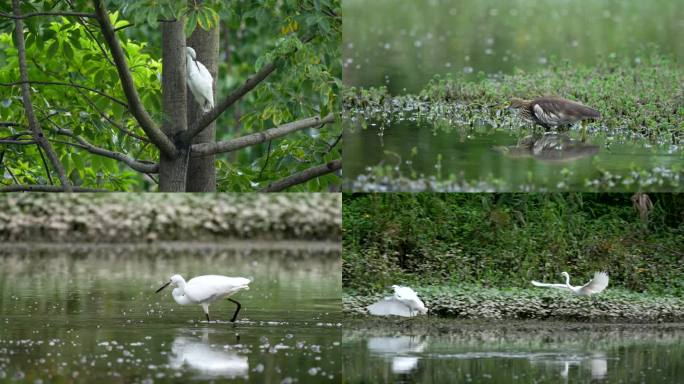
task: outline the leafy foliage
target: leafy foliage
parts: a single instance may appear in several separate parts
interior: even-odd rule
[[[623,287],[636,291],[682,293],[684,289],[681,271],[684,251],[684,202],[681,195],[650,194],[655,205],[647,227],[641,222],[627,194],[420,194],[403,194],[345,195],[343,209],[343,284],[348,288],[362,293],[383,290],[391,284],[444,285],[458,286],[473,284],[485,287],[529,287],[529,280],[558,280],[560,271],[568,271],[575,279],[588,278],[596,271],[605,270],[611,275],[611,287]]]
[[[277,70],[217,120],[217,140],[226,140],[303,118],[339,110],[337,96],[340,87],[341,69],[339,50],[341,24],[339,1],[270,1],[224,2],[215,0],[200,2],[110,0],[109,8],[122,10],[111,14],[111,19],[123,48],[143,103],[155,120],[161,121],[161,61],[159,21],[185,16],[187,34],[196,28],[221,27],[220,66],[217,81],[217,100],[224,98],[264,65],[275,61]],[[152,180],[113,160],[89,154],[79,147],[62,143],[73,140],[53,133],[59,127],[71,130],[96,146],[125,154],[142,161],[158,162],[158,150],[144,139],[144,134],[124,105],[95,92],[62,85],[32,84],[34,106],[42,125],[75,184],[117,190],[146,190],[156,188]],[[119,100],[125,101],[116,70],[99,30],[84,19],[48,16],[27,18],[25,32],[30,81],[73,83],[102,92]],[[341,133],[340,124],[333,124],[320,130],[313,128],[217,158],[218,189],[226,191],[253,191],[263,188],[271,182],[316,165],[339,158],[342,150],[330,147]],[[11,172],[4,172],[3,183],[44,184],[49,182],[38,150],[32,145],[2,145],[3,163]],[[2,136],[29,139],[19,86],[0,86],[0,120],[18,122],[21,126],[8,128]],[[14,24],[3,18],[0,27],[0,83],[14,83],[19,77],[17,54],[12,39]],[[76,1],[71,8],[60,2],[44,0],[24,7],[22,12],[93,11],[90,1]],[[338,176],[331,174],[292,188],[300,191],[325,190],[339,183]],[[3,5],[0,9],[11,14],[11,7]]]

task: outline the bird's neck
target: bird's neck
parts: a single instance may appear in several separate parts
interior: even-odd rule
[[[191,304],[190,301],[185,294],[183,289],[179,287],[177,288],[176,288],[172,291],[172,295],[174,299],[178,304],[183,305]],[[183,286],[185,285],[183,282]]]
[[[570,278],[569,275],[566,274],[565,276],[566,280],[566,286],[569,288],[571,288],[570,282]]]

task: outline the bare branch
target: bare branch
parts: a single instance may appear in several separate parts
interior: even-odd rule
[[[28,71],[26,61],[26,57],[23,20],[20,18],[15,18],[15,26],[16,40],[19,59],[19,67],[22,83],[22,98],[26,114],[30,129],[33,133],[34,139],[45,152],[52,165],[56,170],[62,185],[61,188],[66,192],[71,192],[72,188],[67,177],[63,166],[60,162],[57,155],[44,135],[35,115],[32,104],[30,89],[28,82]],[[20,16],[20,11],[19,0],[13,0],[13,12],[15,16]]]
[[[178,156],[178,152],[175,145],[160,129],[155,123],[145,109],[142,103],[126,61],[124,52],[116,36],[106,8],[104,4],[101,0],[94,0],[96,9],[97,19],[104,37],[108,45],[115,63],[124,92],[128,101],[130,111],[152,142],[167,156],[174,158]]]
[[[294,174],[272,183],[267,187],[261,190],[260,192],[276,192],[284,190],[295,185],[301,184],[310,180],[341,169],[342,165],[341,160],[335,160],[325,164],[310,168]]]
[[[13,145],[29,145],[36,144],[36,140],[14,140],[4,139],[0,139],[0,144]]]
[[[191,156],[196,157],[213,154],[233,151],[265,142],[291,133],[303,129],[317,126],[321,126],[334,121],[334,115],[330,114],[322,119],[318,116],[304,119],[274,127],[265,131],[251,134],[230,140],[213,143],[205,143],[192,145],[191,150]]]
[[[23,124],[15,122],[0,122],[0,127],[6,127],[19,126],[23,126]]]
[[[61,192],[63,191],[62,187],[58,186],[48,185],[27,185],[15,184],[7,186],[3,187],[0,187],[0,192]],[[79,187],[72,187],[72,192],[110,192],[109,190],[89,188]]]
[[[72,16],[81,17],[94,18],[97,16],[91,13],[77,12],[68,12],[41,12],[29,13],[22,15],[14,15],[3,12],[0,12],[0,16],[3,17],[18,20],[27,19],[25,18],[40,16],[62,16],[67,17]]]
[[[159,166],[155,163],[148,163],[139,161],[121,153],[108,150],[95,146],[83,138],[75,134],[70,130],[58,127],[57,127],[56,132],[63,135],[70,137],[76,140],[78,144],[66,142],[63,143],[67,144],[77,146],[93,154],[110,158],[124,163],[136,171],[144,173],[154,173],[158,172]]]
[[[277,62],[273,62],[263,66],[255,75],[245,81],[238,89],[234,91],[224,100],[219,103],[212,109],[206,113],[187,130],[180,135],[180,141],[184,143],[190,143],[195,136],[204,129],[216,119],[228,108],[240,99],[264,80],[276,69]],[[302,42],[307,43],[313,39],[313,35],[302,38]],[[291,54],[295,54],[294,50]]]
[[[27,81],[26,83],[33,85],[51,85],[68,86],[81,89],[87,90],[98,94],[111,100],[116,103],[128,108],[128,104],[120,99],[116,98],[96,89],[72,83],[59,82],[51,81]],[[9,83],[4,83],[0,82],[0,86],[10,86],[23,85],[25,81],[19,81],[15,82]]]

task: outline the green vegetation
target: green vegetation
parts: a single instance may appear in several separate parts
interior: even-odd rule
[[[150,123],[140,119],[133,108],[137,104],[122,88],[121,69],[116,66],[109,46],[94,15],[87,17],[60,16],[61,12],[93,13],[95,2],[90,0],[58,1],[21,1],[21,14],[39,14],[24,19],[25,52],[32,104],[36,117],[67,176],[69,183],[76,187],[123,191],[170,191],[163,188],[164,146],[150,132],[166,128],[170,111],[164,109],[164,89],[172,89],[162,75],[162,56],[185,56],[182,50],[163,52],[162,45],[171,39],[162,29],[171,19],[184,20],[187,45],[209,45],[210,30],[217,31],[213,61],[219,69],[215,80],[215,104],[217,108],[230,96],[236,99],[216,118],[216,142],[226,142],[291,122],[317,116],[323,117],[339,109],[341,20],[338,1],[260,1],[230,2],[214,0],[200,2],[168,0],[157,1],[107,0],[110,20],[122,49],[143,109],[150,117]],[[188,170],[188,189],[199,187],[192,180],[199,168],[214,176],[202,190],[217,191],[257,191],[292,175],[341,158],[340,146],[335,146],[341,133],[341,125],[334,123],[293,131],[283,137],[253,142],[247,147],[217,153],[200,166]],[[33,141],[22,97],[14,20],[5,15],[13,14],[11,1],[0,4],[0,110],[0,169],[3,176],[0,186],[59,185],[57,167]],[[309,179],[291,187],[291,191],[326,191],[339,184],[339,177],[332,171],[319,177]],[[273,65],[273,69],[243,94],[236,92],[248,80]],[[190,111],[196,103],[188,91],[187,106]],[[191,115],[187,125],[192,126],[196,121]],[[174,136],[174,145],[181,147]]]
[[[431,315],[470,319],[533,319],[542,320],[549,319],[583,321],[587,320],[624,321],[684,321],[684,299],[678,296],[668,296],[629,292],[623,289],[610,289],[595,297],[579,297],[565,292],[528,286],[526,289],[518,288],[495,289],[469,285],[455,287],[445,286],[416,286],[418,294],[428,307]],[[346,295],[343,299],[344,310],[348,313],[365,314],[365,307],[379,300],[383,295],[374,295],[356,296]]]
[[[414,111],[419,120],[432,122],[437,125],[455,117],[471,125],[487,125],[491,128],[506,126],[512,129],[519,129],[522,123],[519,119],[511,119],[511,113],[502,111],[512,97],[532,98],[544,95],[554,95],[580,101],[601,111],[603,117],[599,124],[593,124],[593,131],[608,131],[610,135],[628,138],[636,136],[651,142],[662,142],[681,145],[684,134],[684,89],[680,86],[684,81],[684,72],[681,65],[666,56],[652,53],[642,55],[638,62],[626,59],[607,59],[594,66],[575,65],[567,61],[552,60],[546,68],[528,72],[517,70],[511,75],[487,77],[482,72],[479,81],[466,81],[464,76],[435,76],[418,94],[390,95],[385,87],[363,89],[350,87],[343,90],[343,103],[352,115],[365,113],[367,118],[379,117],[393,118],[400,111]]]
[[[611,282],[608,292],[615,290],[615,298],[622,300],[622,292],[646,292],[652,295],[684,295],[684,194],[650,194],[653,209],[640,206],[642,217],[634,207],[630,194],[439,194],[419,193],[415,194],[346,194],[343,198],[343,284],[349,295],[387,294],[390,285],[399,283],[413,286],[430,297],[431,288],[438,297],[450,297],[452,288],[458,292],[465,286],[502,289],[515,287],[530,290],[530,301],[536,297],[551,297],[552,292],[541,292],[530,285],[529,280],[561,281],[560,271],[568,271],[575,286],[588,281],[595,271],[605,270],[610,274]],[[496,291],[490,296],[497,297],[500,292]]]

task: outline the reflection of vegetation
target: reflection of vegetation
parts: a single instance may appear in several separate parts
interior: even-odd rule
[[[605,270],[611,275],[610,287],[657,294],[684,294],[684,278],[681,273],[683,256],[684,195],[652,194],[653,208],[645,227],[627,194],[405,194],[345,195],[343,209],[344,232],[343,243],[343,283],[350,293],[381,292],[393,283],[460,287],[468,283],[484,287],[516,287],[531,288],[529,280],[557,280],[561,271],[568,271],[575,279],[592,276],[594,271]]]
[[[45,195],[17,195],[0,200],[0,238],[4,241],[52,241],[63,242],[92,241],[97,242],[188,241],[244,239],[338,240],[340,235],[340,197],[335,194],[287,194],[278,196],[251,194],[195,195],[147,195],[123,194],[119,195],[77,195],[67,196]]]

